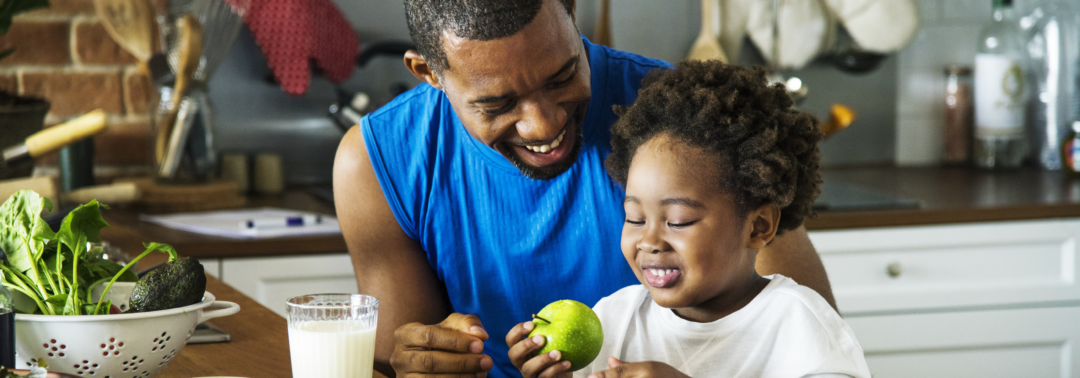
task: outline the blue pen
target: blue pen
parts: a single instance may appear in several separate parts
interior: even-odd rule
[[[322,223],[322,215],[299,215],[277,218],[267,218],[249,219],[245,221],[241,221],[239,225],[241,229],[262,229],[309,226]]]

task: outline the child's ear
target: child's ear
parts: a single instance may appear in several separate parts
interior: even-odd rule
[[[758,249],[765,247],[776,235],[781,214],[779,207],[772,203],[766,203],[750,213],[748,220],[750,224],[750,233],[747,248]]]

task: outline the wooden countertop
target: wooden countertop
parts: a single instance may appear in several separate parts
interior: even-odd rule
[[[1030,168],[1008,171],[985,171],[969,168],[928,167],[924,168],[861,167],[857,168],[833,168],[822,171],[825,182],[840,182],[857,185],[893,195],[920,201],[920,208],[885,210],[838,212],[821,211],[816,219],[806,220],[807,230],[826,230],[871,227],[903,226],[1040,219],[1080,216],[1080,179],[1073,179],[1058,171],[1046,171]]]
[[[239,304],[240,310],[237,314],[213,319],[209,321],[231,335],[231,341],[222,343],[188,345],[183,348],[158,377],[165,378],[183,378],[221,376],[270,378],[283,377],[292,377],[286,320],[262,305],[211,276],[207,276],[207,290],[219,300],[230,301]]]

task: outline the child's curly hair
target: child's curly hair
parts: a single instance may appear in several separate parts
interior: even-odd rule
[[[763,204],[772,202],[782,210],[777,234],[800,227],[804,218],[814,216],[812,205],[820,190],[821,179],[819,173],[820,155],[817,142],[823,138],[813,115],[792,109],[793,102],[781,84],[768,86],[764,70],[759,67],[751,69],[711,61],[682,61],[673,69],[660,69],[650,72],[644,80],[637,101],[630,107],[616,106],[614,111],[621,117],[612,127],[612,151],[606,161],[608,174],[625,186],[630,164],[637,149],[652,138],[665,134],[689,145],[701,148],[715,157],[716,167],[721,174],[719,186],[733,194],[743,215]]]

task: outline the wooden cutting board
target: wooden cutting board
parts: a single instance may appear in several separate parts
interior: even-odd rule
[[[140,178],[129,180],[117,180],[117,182],[134,182],[139,188],[142,197],[136,204],[148,212],[163,213],[201,211],[244,207],[247,198],[242,195],[239,184],[235,181],[217,180],[206,183],[192,184],[168,184],[160,183],[151,178]]]

